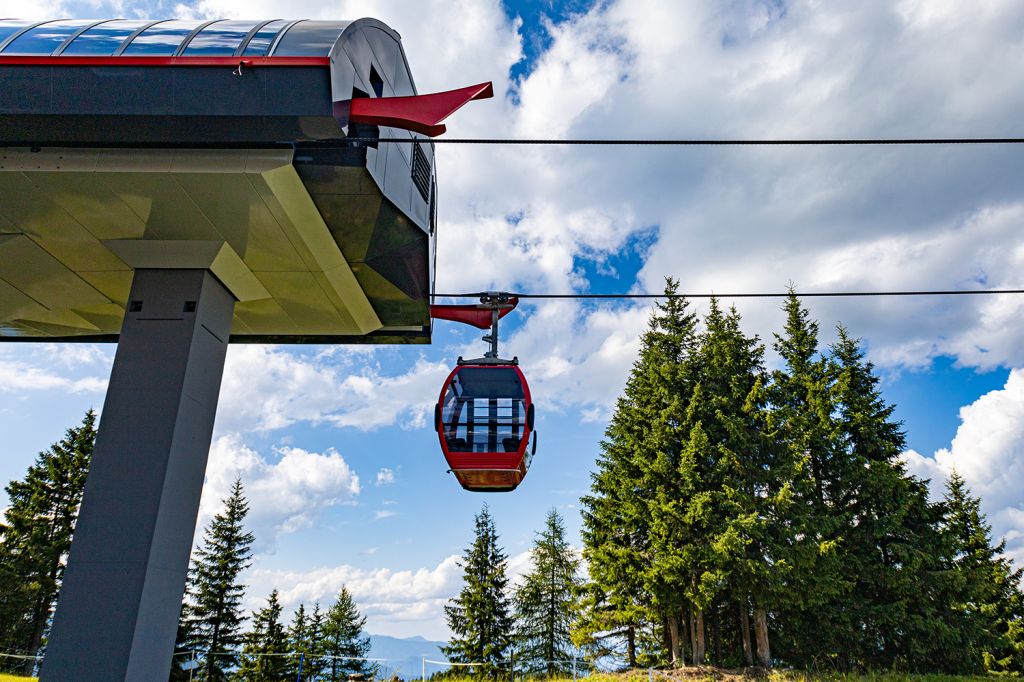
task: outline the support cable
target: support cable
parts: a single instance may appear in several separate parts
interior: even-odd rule
[[[703,138],[676,139],[639,138],[635,139],[579,138],[558,139],[542,138],[417,138],[403,136],[391,138],[377,137],[356,137],[344,138],[346,142],[367,144],[388,143],[418,143],[479,145],[592,146],[882,146],[931,145],[1015,145],[1024,144],[1024,137],[948,137],[926,138],[871,138],[743,139]]]
[[[799,298],[836,297],[908,297],[1024,294],[1024,289],[980,289],[978,290],[915,290],[893,291],[859,291],[845,292],[837,291],[815,292],[751,292],[729,293],[693,293],[663,294],[623,294],[619,293],[601,294],[569,293],[565,294],[547,293],[507,293],[508,296],[524,299],[653,299],[676,298],[701,299],[714,298],[722,299],[741,298],[786,298],[792,294]],[[494,292],[478,292],[474,293],[442,293],[432,294],[432,298],[480,298]]]

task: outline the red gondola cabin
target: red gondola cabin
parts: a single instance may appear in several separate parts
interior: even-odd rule
[[[481,492],[504,492],[514,490],[526,475],[536,448],[536,434],[534,430],[534,410],[527,382],[516,361],[485,358],[463,362],[462,358],[443,385],[435,411],[435,425],[443,452],[451,470],[466,490]],[[529,449],[531,432],[533,436],[533,447]]]

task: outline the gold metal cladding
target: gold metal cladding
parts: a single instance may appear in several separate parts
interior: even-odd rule
[[[232,326],[233,335],[316,336],[361,336],[384,327],[373,306],[293,166],[291,150],[42,149],[0,148],[0,337],[47,337],[118,335],[135,267],[209,267],[238,299]]]
[[[127,239],[123,240],[104,240],[103,244],[126,263],[135,269],[209,269],[225,286],[239,302],[251,301],[271,298],[270,294],[231,247],[224,241],[181,241]]]

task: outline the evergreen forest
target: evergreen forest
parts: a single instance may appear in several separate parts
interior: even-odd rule
[[[443,651],[453,666],[436,677],[573,677],[586,669],[677,668],[696,665],[754,669],[787,668],[813,672],[899,671],[913,673],[1021,675],[1024,671],[1024,598],[1021,577],[962,477],[953,472],[938,500],[904,467],[905,436],[861,342],[840,325],[831,345],[821,346],[819,325],[793,293],[783,303],[784,326],[768,343],[743,331],[740,313],[712,299],[705,315],[699,317],[668,279],[663,300],[652,312],[630,375],[609,419],[587,494],[580,500],[582,548],[571,544],[562,515],[552,508],[536,533],[526,574],[514,577],[487,504],[473,519],[472,539],[461,557],[462,587],[443,610],[452,637]],[[189,570],[170,679],[208,682],[361,679],[388,673],[371,659],[365,618],[344,585],[330,604],[302,604],[288,617],[275,588],[253,612],[243,610],[254,535],[245,528],[249,507],[242,481],[237,480],[202,533]],[[44,651],[96,436],[96,414],[90,410],[63,438],[39,454],[23,479],[7,484],[8,504],[0,524],[0,670],[31,674]]]

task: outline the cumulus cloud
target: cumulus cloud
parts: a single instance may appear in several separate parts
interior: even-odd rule
[[[962,475],[975,495],[980,497],[983,509],[988,515],[997,537],[1006,537],[1009,553],[1024,566],[1024,497],[1021,486],[1024,475],[1024,369],[1014,369],[1003,388],[989,392],[960,410],[961,423],[949,448],[939,449],[931,458],[910,450],[903,456],[911,472],[923,478],[930,478],[933,497],[941,497],[948,476],[954,469]]]
[[[384,568],[365,569],[347,565],[315,568],[307,571],[288,571],[265,569],[255,566],[248,575],[250,601],[257,606],[260,596],[267,594],[275,587],[281,590],[282,605],[287,610],[296,608],[300,602],[308,605],[317,600],[323,605],[331,604],[343,585],[347,587],[363,614],[367,616],[367,629],[371,632],[396,636],[424,635],[429,638],[447,638],[443,615],[443,605],[460,590],[462,575],[458,556],[452,555],[441,560],[436,566],[407,570]]]
[[[376,477],[376,482],[378,486],[388,485],[395,481],[395,475],[392,469],[386,467],[378,470]]]
[[[223,503],[236,479],[241,479],[250,508],[246,524],[256,537],[257,549],[271,551],[278,536],[313,526],[324,510],[335,506],[355,502],[360,492],[360,480],[339,452],[330,449],[323,453],[310,452],[296,447],[277,448],[271,460],[244,444],[236,433],[216,438],[212,445],[201,503],[197,534],[201,533],[208,520],[223,508]]]
[[[59,346],[47,344],[39,347],[12,348],[0,346],[0,392],[51,391],[57,390],[74,393],[101,393],[106,391],[108,366],[102,368],[104,376],[79,376],[83,365],[105,364],[109,361],[104,353],[94,347],[76,348],[74,344]]]
[[[284,611],[294,610],[301,603],[308,605],[317,600],[322,606],[331,604],[343,585],[348,588],[362,613],[367,616],[367,631],[400,637],[418,635],[433,639],[446,640],[450,634],[445,624],[443,606],[461,590],[463,577],[460,556],[453,555],[443,558],[436,566],[404,570],[385,568],[361,568],[346,564],[301,571],[267,569],[256,565],[246,576],[248,584],[247,608],[258,608],[261,599],[275,587],[279,589]],[[507,572],[511,582],[517,583],[530,566],[530,551],[525,551],[509,558]],[[362,553],[371,556],[378,550],[373,548]]]
[[[298,422],[323,423],[366,430],[392,425],[401,417],[402,426],[415,427],[423,425],[437,390],[448,370],[443,363],[419,359],[406,373],[395,376],[383,374],[377,366],[363,365],[359,370],[337,359],[337,355],[301,356],[277,347],[243,345],[230,347],[221,390],[217,427],[222,432],[266,431],[283,428]]]

